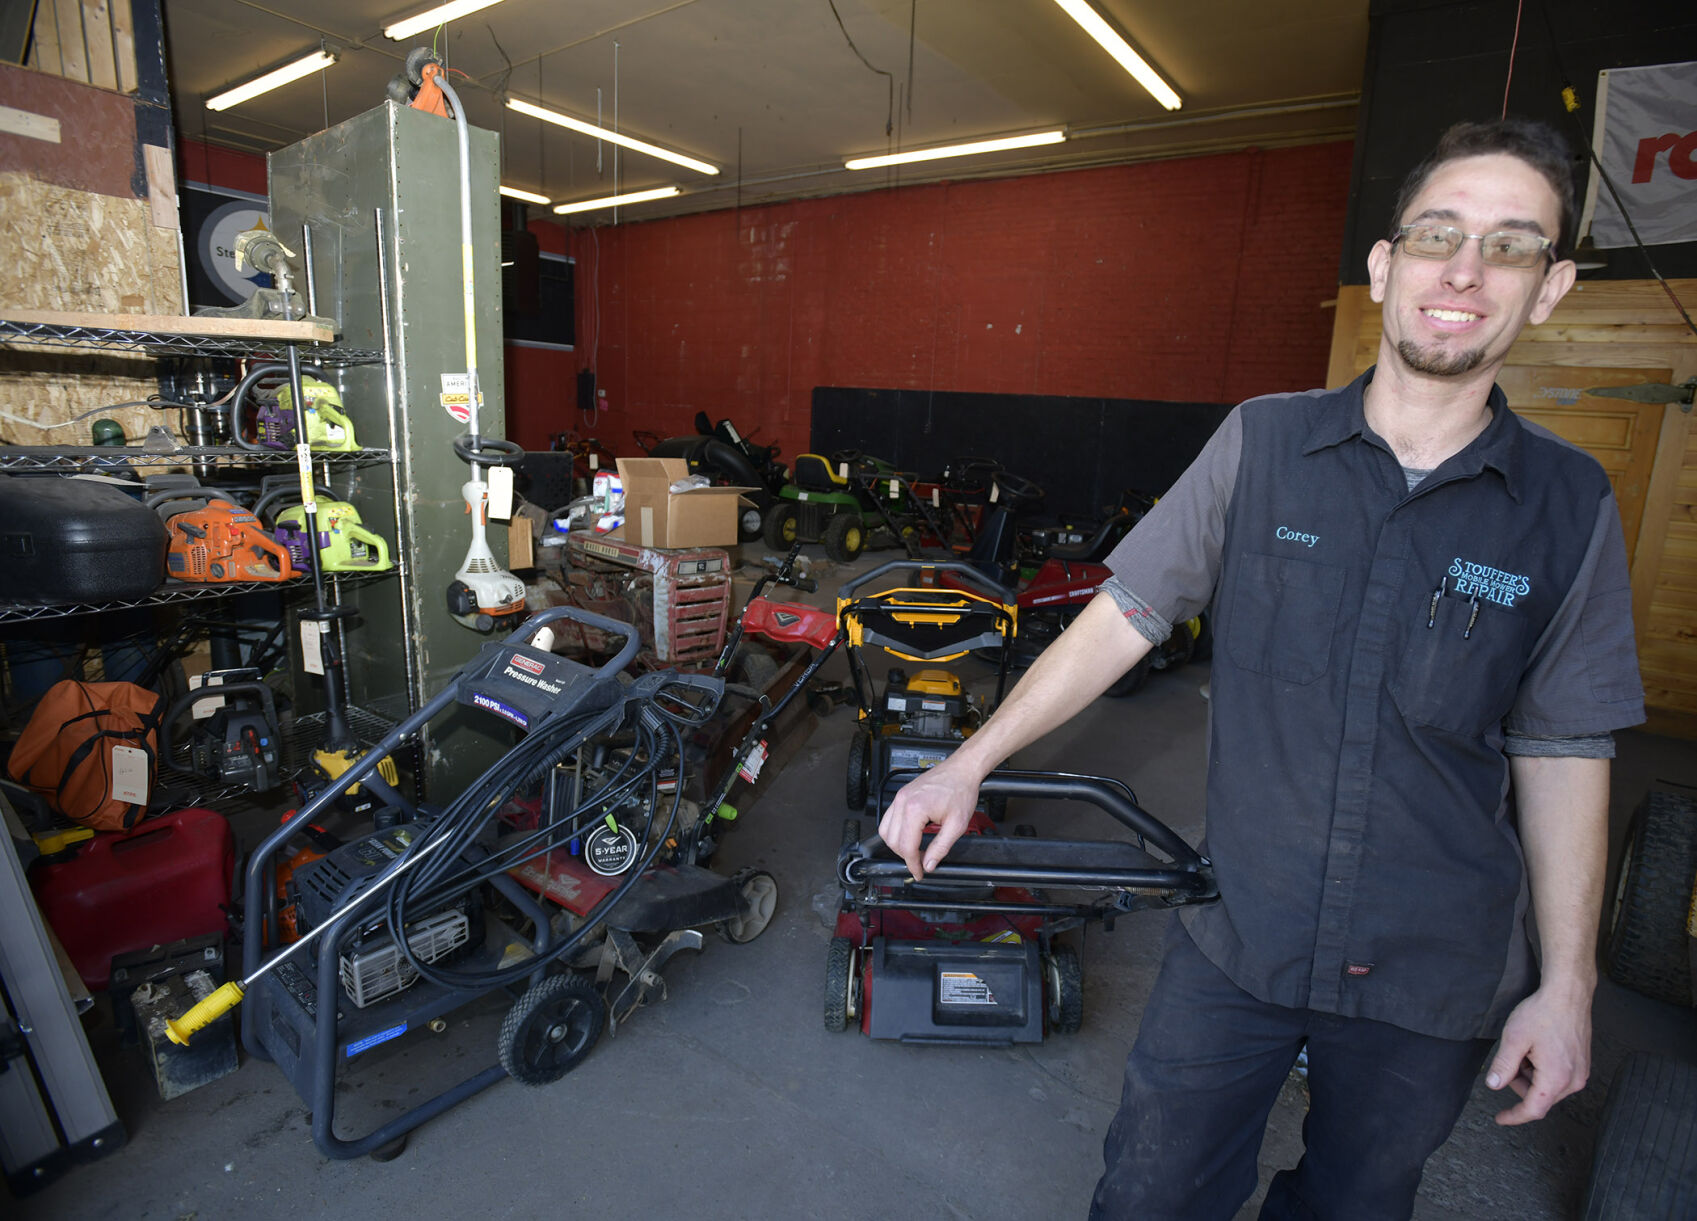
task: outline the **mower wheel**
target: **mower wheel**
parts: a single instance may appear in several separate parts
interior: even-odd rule
[[[1071,945],[1052,945],[1046,964],[1047,978],[1046,1017],[1051,1032],[1066,1034],[1076,1033],[1082,1026],[1083,1000],[1081,966],[1077,951]]]
[[[838,937],[832,939],[828,953],[824,1000],[824,1026],[830,1032],[841,1032],[846,1030],[851,1019],[858,1020],[860,1003],[859,951],[849,938]]]
[[[767,546],[779,551],[786,551],[797,542],[799,510],[796,505],[789,503],[779,503],[772,506],[767,512],[763,529],[763,536]]]
[[[854,560],[861,552],[865,543],[865,530],[857,515],[850,513],[838,513],[831,518],[824,531],[822,540],[827,557],[837,562],[844,563]]]
[[[769,925],[777,907],[778,887],[773,875],[763,870],[745,869],[733,877],[745,909],[741,915],[718,923],[717,930],[724,939],[733,944],[747,944],[762,934]]]
[[[995,795],[984,798],[984,811],[992,823],[999,824],[1003,823],[1007,817],[1008,799],[1006,795]]]
[[[763,538],[763,514],[759,506],[744,506],[739,513],[739,542],[749,542]]]
[[[524,1085],[544,1085],[559,1080],[590,1053],[602,1032],[606,1017],[606,1002],[591,980],[573,973],[546,976],[537,980],[514,1004],[503,1023],[498,1038],[498,1058],[510,1076]]]
[[[1135,694],[1145,685],[1153,664],[1153,649],[1108,687],[1104,693],[1110,697],[1121,698]]]
[[[849,747],[845,793],[847,807],[858,814],[864,810],[869,796],[870,780],[870,735],[857,727]]]

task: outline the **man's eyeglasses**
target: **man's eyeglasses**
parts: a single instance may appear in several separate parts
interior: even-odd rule
[[[1521,231],[1501,231],[1489,234],[1468,234],[1453,226],[1423,223],[1401,225],[1396,235],[1406,253],[1417,257],[1447,260],[1455,255],[1466,240],[1477,239],[1481,242],[1481,258],[1486,264],[1503,267],[1524,268],[1534,267],[1553,244],[1552,238]]]

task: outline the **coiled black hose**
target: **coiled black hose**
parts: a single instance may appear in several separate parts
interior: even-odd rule
[[[452,803],[443,815],[421,828],[406,852],[424,854],[432,844],[441,843],[387,893],[386,924],[400,951],[423,978],[448,989],[489,990],[526,977],[569,954],[602,922],[656,859],[674,828],[683,795],[681,783],[672,795],[660,827],[658,776],[669,765],[681,776],[684,747],[679,725],[692,727],[706,720],[716,708],[668,691],[665,676],[615,704],[538,727]],[[566,844],[604,819],[609,811],[634,808],[644,812],[629,828],[646,850],[615,889],[602,899],[571,934],[540,953],[490,971],[459,970],[419,960],[403,935],[409,911],[432,912],[511,869]],[[617,735],[631,738],[616,768],[564,818],[511,837],[484,853],[475,847],[508,801],[540,784],[551,769],[591,741]]]

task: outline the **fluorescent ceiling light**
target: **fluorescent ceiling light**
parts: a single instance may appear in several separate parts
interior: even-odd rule
[[[554,207],[553,211],[557,214],[564,214],[590,211],[672,197],[679,194],[679,188],[674,186],[649,190],[615,195],[589,200],[562,204]]]
[[[1054,0],[1057,4],[1095,40],[1167,110],[1178,110],[1182,104],[1180,97],[1156,72],[1085,0]]]
[[[206,101],[206,108],[215,111],[222,111],[286,84],[326,68],[337,61],[335,55],[319,50],[237,87],[216,95]]]
[[[453,2],[438,5],[426,11],[405,19],[385,28],[384,33],[391,40],[401,40],[491,6],[501,0],[453,0]]]
[[[535,193],[509,187],[501,184],[498,189],[500,194],[507,197],[539,205],[546,205],[551,202],[549,198]]]
[[[970,155],[1064,142],[1067,138],[1064,128],[1012,137],[956,144],[893,154],[850,159],[843,162],[847,170],[857,170],[936,159]]]
[[[719,168],[711,164],[595,125],[515,98],[508,98],[508,107],[522,113],[578,132],[681,165],[707,175],[720,174]]]

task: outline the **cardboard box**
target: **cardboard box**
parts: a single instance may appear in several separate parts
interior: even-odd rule
[[[625,493],[625,524],[611,535],[643,547],[666,549],[735,546],[738,542],[738,516],[750,488],[730,487],[701,488],[681,493],[671,493],[670,484],[690,474],[686,458],[617,458],[617,468]]]

